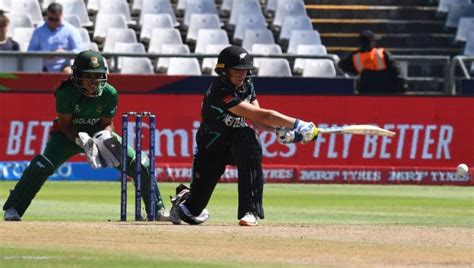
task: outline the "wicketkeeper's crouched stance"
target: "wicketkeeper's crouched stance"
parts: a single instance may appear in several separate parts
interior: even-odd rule
[[[107,70],[104,59],[100,53],[85,50],[76,56],[73,66],[73,75],[70,79],[63,82],[55,92],[56,100],[56,111],[58,115],[51,130],[49,140],[43,153],[34,157],[6,201],[3,207],[5,211],[4,219],[8,221],[19,221],[38,192],[49,176],[62,164],[70,158],[79,153],[85,153],[90,164],[93,168],[108,167],[114,167],[120,170],[120,148],[121,138],[114,132],[112,120],[116,112],[118,99],[118,94],[114,87],[107,83]],[[156,184],[156,209],[157,213],[156,220],[169,221],[169,214],[164,208],[164,204]],[[149,161],[147,157],[142,157],[142,191],[149,192],[150,182]],[[135,167],[135,151],[129,146],[127,157],[127,166]],[[150,216],[150,195],[144,195],[145,210]],[[130,177],[134,177],[135,168],[128,168]]]
[[[264,211],[262,203],[264,180],[262,166],[262,149],[254,129],[247,125],[246,118],[252,121],[253,125],[261,130],[276,131],[280,142],[285,143],[308,142],[316,138],[318,131],[313,122],[306,122],[282,114],[276,111],[260,108],[253,85],[249,75],[255,68],[251,58],[246,49],[236,46],[231,46],[224,49],[219,56],[215,71],[220,75],[209,88],[204,97],[201,111],[202,121],[196,136],[197,150],[194,156],[191,185],[189,189],[183,185],[178,186],[176,190],[176,196],[172,198],[171,221],[176,224],[180,224],[182,220],[190,224],[200,224],[208,219],[209,214],[206,208],[216,185],[228,164],[237,166],[238,174],[238,214],[239,224],[245,226],[253,226],[258,225],[258,219],[264,219]]]

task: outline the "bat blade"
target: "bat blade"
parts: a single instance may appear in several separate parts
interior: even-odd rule
[[[333,134],[331,133],[340,134],[345,134],[368,135],[372,135],[385,136],[392,137],[396,135],[396,133],[376,126],[368,125],[347,125],[349,126],[336,127],[322,128],[318,128],[319,133],[325,134],[323,133]]]

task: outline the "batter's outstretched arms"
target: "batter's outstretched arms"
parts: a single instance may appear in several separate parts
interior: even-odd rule
[[[281,128],[293,130],[295,135],[278,135],[279,140],[283,143],[307,143],[315,139],[318,134],[318,130],[313,122],[306,122],[293,117],[288,116],[274,110],[266,109],[261,108],[257,105],[246,102],[242,102],[237,105],[229,109],[233,114],[247,118],[256,124],[273,127],[277,129]]]

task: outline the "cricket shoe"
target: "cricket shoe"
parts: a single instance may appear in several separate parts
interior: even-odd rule
[[[239,221],[239,225],[242,226],[258,226],[258,219],[255,215],[255,214],[251,212],[247,212]]]
[[[170,215],[169,211],[164,208],[162,208],[158,210],[157,209],[156,214],[155,221],[168,222],[170,221]],[[148,215],[147,217],[148,221],[152,221],[151,215]]]
[[[21,217],[19,215],[17,211],[14,207],[10,207],[12,208],[6,209],[4,215],[4,220],[7,221],[21,221]]]

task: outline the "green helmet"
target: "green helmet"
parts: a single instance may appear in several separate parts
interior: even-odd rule
[[[72,80],[76,87],[80,89],[83,94],[89,97],[96,97],[101,95],[107,83],[107,69],[105,61],[102,55],[98,52],[89,50],[87,51],[83,51],[78,54],[75,59],[72,68],[73,71]],[[85,80],[95,80],[95,83],[91,83],[91,86],[95,87],[94,93],[88,93],[81,82]],[[83,73],[95,73],[102,75],[98,78],[91,79],[83,77]]]

